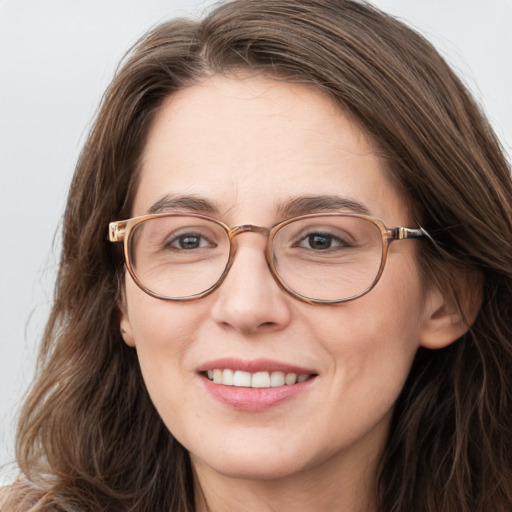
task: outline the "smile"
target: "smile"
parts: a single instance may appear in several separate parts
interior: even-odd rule
[[[229,369],[213,369],[206,372],[208,379],[214,383],[229,386],[249,388],[268,388],[294,385],[305,381],[312,377],[312,374],[299,374],[291,372],[287,373],[280,371],[260,371],[252,373],[245,371]]]

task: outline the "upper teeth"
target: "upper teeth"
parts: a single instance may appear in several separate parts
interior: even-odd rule
[[[261,388],[276,387],[286,385],[291,385],[303,382],[309,377],[309,374],[286,373],[279,371],[270,372],[265,371],[253,373],[237,370],[225,369],[214,369],[207,372],[209,379],[218,384],[240,387],[246,387]]]

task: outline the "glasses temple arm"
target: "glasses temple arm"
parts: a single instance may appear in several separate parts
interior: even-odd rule
[[[421,227],[417,228],[413,228],[397,227],[392,230],[393,235],[393,239],[399,240],[419,238],[426,237],[431,238],[427,231]]]
[[[123,242],[126,228],[126,221],[117,221],[109,223],[109,228],[108,232],[109,236],[109,242]]]

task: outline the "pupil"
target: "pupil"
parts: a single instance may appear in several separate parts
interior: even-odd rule
[[[317,234],[315,235],[310,235],[309,238],[309,243],[312,248],[317,249],[326,249],[330,248],[331,244],[331,240],[330,237],[325,236]]]
[[[199,245],[199,237],[195,236],[184,236],[186,237],[181,237],[179,241],[179,244],[182,249],[190,249],[197,248]]]

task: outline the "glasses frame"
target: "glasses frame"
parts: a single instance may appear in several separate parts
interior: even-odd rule
[[[221,221],[206,215],[182,212],[165,212],[134,217],[126,220],[109,222],[109,241],[115,243],[123,242],[125,265],[130,275],[138,287],[149,295],[158,299],[181,302],[199,299],[208,295],[218,288],[223,282],[232,266],[236,254],[235,237],[243,233],[251,232],[260,234],[267,237],[267,242],[265,252],[266,261],[273,277],[282,289],[295,298],[309,304],[339,304],[354,300],[368,293],[376,286],[382,275],[387,259],[390,244],[394,241],[414,239],[426,237],[430,238],[428,234],[422,227],[414,228],[400,227],[388,228],[381,219],[363,214],[336,212],[330,212],[307,214],[290,218],[276,224],[269,228],[250,224],[230,227]],[[296,221],[321,217],[337,217],[344,217],[359,218],[371,223],[380,230],[382,241],[382,252],[379,270],[373,282],[363,291],[355,295],[341,299],[317,299],[305,296],[296,292],[283,282],[275,267],[272,256],[272,249],[274,237],[281,228]],[[184,297],[172,297],[159,294],[146,287],[137,277],[132,266],[129,252],[130,238],[133,229],[142,222],[155,218],[180,216],[196,218],[213,222],[225,230],[228,236],[229,242],[229,254],[225,269],[215,284],[200,293]]]

